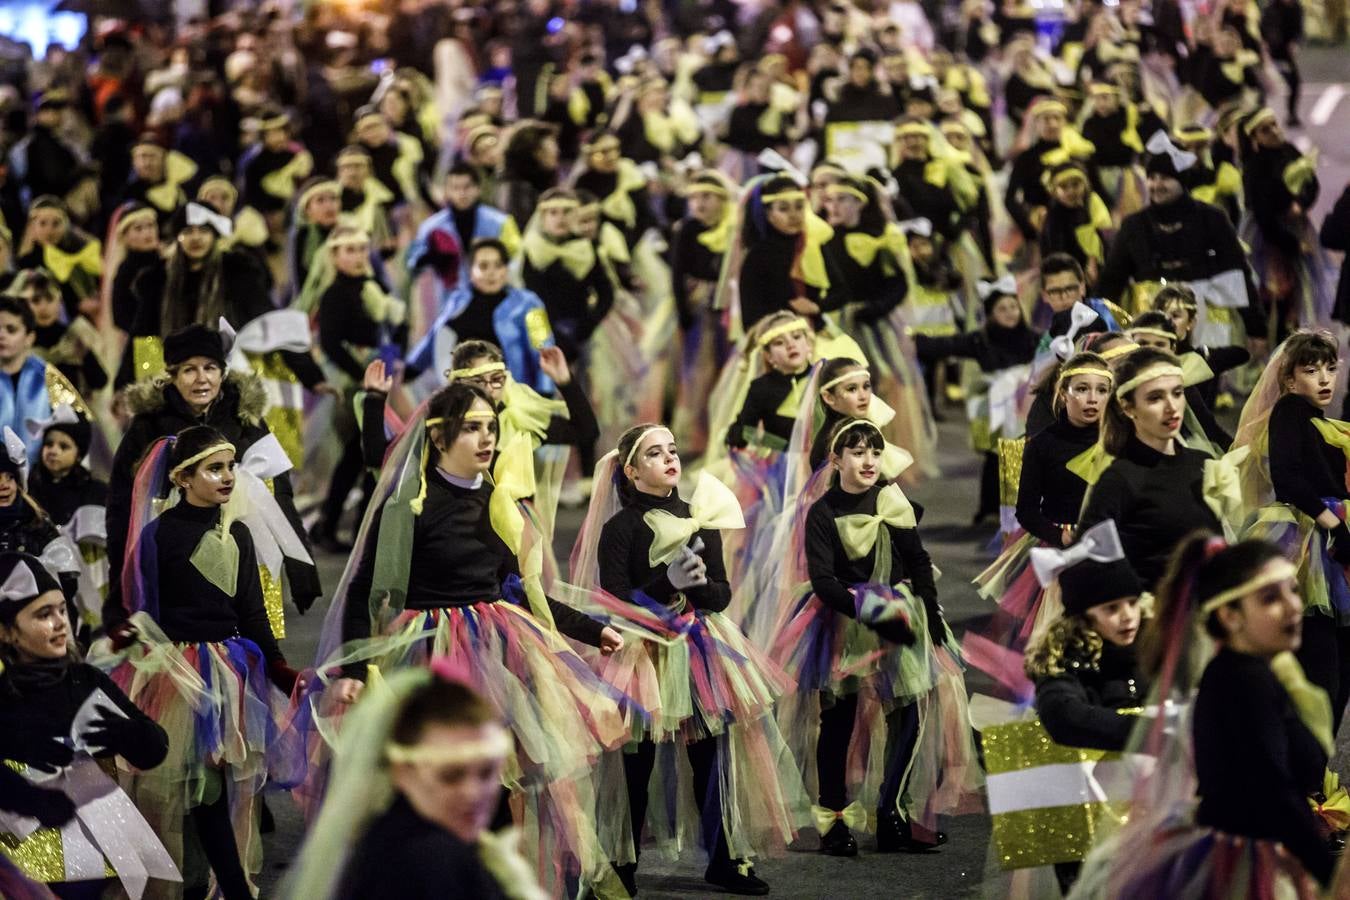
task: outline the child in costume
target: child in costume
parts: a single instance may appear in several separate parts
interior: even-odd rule
[[[767,371],[751,380],[739,411],[722,438],[728,447],[738,449],[753,445],[771,450],[784,450],[791,436],[793,425],[801,405],[812,362],[813,330],[807,320],[787,311],[773,314],[758,322],[752,330],[753,344],[762,354]]]
[[[1042,258],[1054,253],[1067,253],[1083,267],[1089,285],[1095,283],[1097,272],[1104,262],[1107,235],[1113,231],[1111,212],[1103,199],[1092,187],[1087,169],[1082,163],[1071,161],[1051,167],[1046,174],[1049,201],[1038,239],[1039,250]]]
[[[45,269],[20,271],[4,293],[26,301],[34,317],[34,351],[60,371],[82,397],[91,397],[108,383],[108,377],[95,350],[101,343],[93,324],[81,314],[69,322],[63,321],[63,310],[59,286]]]
[[[1146,310],[1133,318],[1124,333],[1140,347],[1151,347],[1176,354],[1183,367],[1187,402],[1183,434],[1189,446],[1204,450],[1218,457],[1232,442],[1232,437],[1217,421],[1202,389],[1204,385],[1216,377],[1205,356],[1195,351],[1183,353],[1178,350],[1179,341],[1171,318],[1164,313],[1154,310]]]
[[[100,768],[96,760],[117,756],[135,770],[152,770],[164,760],[169,744],[164,730],[136,706],[108,676],[78,659],[60,584],[35,556],[3,551],[0,556],[0,731],[21,736],[0,750],[9,765],[0,765],[0,792],[6,797],[0,812],[0,848],[26,875],[50,886],[59,897],[100,897],[116,877],[132,900],[140,899],[150,877],[176,883],[180,875],[155,833],[124,792]]]
[[[51,273],[59,284],[66,315],[71,318],[80,313],[95,315],[99,292],[99,280],[103,274],[101,242],[73,225],[65,202],[56,197],[44,195],[33,199],[28,209],[27,227],[16,251],[14,266],[17,270],[42,268]]]
[[[340,191],[340,219],[361,229],[371,235],[372,242],[382,257],[387,258],[394,254],[396,243],[388,208],[394,196],[373,174],[370,156],[363,148],[349,144],[339,152],[336,159],[336,178]]]
[[[510,731],[488,701],[464,684],[451,660],[439,657],[429,667],[399,671],[384,679],[354,708],[340,741],[329,796],[285,883],[282,896],[303,900],[433,900],[453,891],[484,900],[542,900],[546,896],[518,850],[519,834],[512,830],[490,831],[500,801],[502,777],[511,764],[513,742]]]
[[[614,301],[613,283],[590,241],[574,234],[572,217],[578,205],[575,194],[565,188],[553,188],[544,192],[526,228],[523,240],[522,278],[524,286],[542,299],[558,343],[571,363],[580,359],[590,337],[608,312]]]
[[[8,377],[0,379],[0,426],[7,427],[23,439],[30,461],[36,461],[40,451],[40,438],[27,436],[26,420],[42,420],[50,417],[53,409],[63,403],[72,405],[79,411],[87,414],[88,410],[78,392],[55,366],[46,362],[32,350],[36,337],[36,320],[28,303],[17,297],[0,295],[0,332],[4,333],[6,339],[0,342],[0,368]]]
[[[187,856],[186,837],[199,844],[219,889],[228,900],[253,897],[251,879],[261,868],[261,847],[254,803],[283,756],[280,740],[287,699],[299,676],[282,654],[272,633],[250,530],[236,518],[236,447],[210,426],[195,426],[155,443],[138,470],[121,593],[125,605],[105,609],[105,626],[112,641],[92,658],[169,736],[169,755],[155,771],[126,773],[129,792],[163,838],[180,871]],[[152,519],[164,487],[177,490],[176,503]],[[187,871],[184,878],[189,888],[204,884],[208,873]]]
[[[238,164],[238,183],[243,203],[257,210],[265,216],[273,234],[280,234],[281,215],[296,193],[297,187],[313,171],[314,159],[303,145],[290,139],[290,118],[288,114],[278,111],[263,112],[259,127],[259,140],[244,151]]]
[[[599,673],[649,715],[630,714],[631,741],[622,754],[622,771],[608,774],[624,781],[632,826],[606,838],[617,871],[632,894],[651,794],[657,807],[651,818],[658,843],[694,833],[710,859],[704,878],[724,891],[748,895],[768,894],[768,885],[754,875],[749,858],[787,845],[805,818],[806,804],[794,769],[780,765],[788,756],[772,712],[774,700],[789,687],[784,675],[722,614],[732,597],[723,562],[721,530],[742,527],[743,519],[734,494],[712,476],[704,472],[688,502],[677,491],[682,469],[673,434],[661,425],[640,425],[629,429],[597,468],[597,486],[572,559],[572,577],[580,586],[601,588],[600,605],[616,624],[634,636],[624,650],[601,663]],[[699,817],[691,822],[681,811],[693,812],[680,782],[680,744],[693,771],[692,798]]]
[[[839,422],[829,442],[829,466],[838,474],[829,490],[813,505],[793,538],[790,573],[799,583],[780,615],[771,656],[797,681],[797,692],[779,703],[779,717],[809,789],[821,802],[814,811],[825,854],[856,856],[855,830],[869,830],[873,810],[879,852],[930,850],[947,839],[937,828],[936,814],[964,808],[978,789],[980,779],[965,712],[966,694],[960,664],[938,604],[932,565],[916,530],[919,513],[898,487],[880,477],[884,440],[878,428],[864,419]]]
[[[158,215],[152,207],[132,205],[120,208],[115,214],[108,256],[104,265],[104,271],[112,273],[112,279],[104,279],[106,309],[102,313],[111,317],[111,324],[122,333],[129,332],[135,318],[137,301],[132,291],[132,285],[141,271],[159,262],[160,244]]]

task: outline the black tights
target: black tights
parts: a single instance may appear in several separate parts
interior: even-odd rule
[[[365,468],[360,434],[346,441],[342,454],[332,474],[328,492],[321,506],[320,526],[332,534],[336,534],[347,496],[362,477]],[[362,520],[365,504],[370,494],[372,485],[365,483],[363,487],[357,514],[357,523]]]
[[[189,812],[205,856],[225,900],[252,900],[252,893],[242,866],[231,819],[227,789],[222,780],[219,795],[212,803],[198,805]],[[207,887],[203,885],[184,889],[184,900],[207,897]]]
[[[1332,617],[1318,614],[1304,616],[1301,647],[1296,654],[1310,681],[1325,690],[1332,704],[1334,728],[1333,735],[1339,729],[1347,703],[1350,699],[1350,627],[1338,626]]]
[[[695,798],[700,814],[704,847],[708,849],[711,863],[725,863],[730,861],[729,851],[722,825],[722,812],[719,781],[717,777],[717,762],[720,749],[718,738],[707,738],[685,744],[693,774]],[[655,763],[656,745],[650,741],[641,741],[633,753],[624,752],[623,761],[629,798],[631,823],[635,849],[640,850],[648,802],[649,783]]]
[[[819,802],[822,807],[837,811],[842,810],[849,804],[846,780],[847,757],[856,717],[858,698],[856,693],[837,698],[833,706],[822,710],[817,747],[817,773],[819,785]],[[911,702],[887,715],[886,759],[879,808],[883,812],[896,811],[903,784],[903,775],[918,738],[918,708]]]
[[[1288,92],[1287,101],[1287,111],[1290,119],[1298,119],[1297,109],[1301,95],[1301,76],[1293,48],[1291,47],[1281,53],[1273,53],[1272,57],[1276,68],[1286,84]]]
[[[986,451],[983,455],[980,483],[980,492],[976,516],[998,515],[1000,504],[999,475],[999,458],[997,453],[992,451]]]

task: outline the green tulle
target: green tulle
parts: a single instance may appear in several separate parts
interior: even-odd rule
[[[237,588],[240,553],[238,545],[229,529],[228,522],[223,522],[221,526],[207,531],[202,537],[190,557],[191,562],[201,575],[227,595],[234,598]]]

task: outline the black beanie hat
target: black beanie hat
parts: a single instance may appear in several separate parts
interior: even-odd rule
[[[83,460],[89,451],[92,439],[92,430],[91,423],[83,416],[77,414],[76,422],[54,422],[46,427],[44,437],[47,432],[58,431],[63,433],[70,437],[77,447],[77,460]]]
[[[60,589],[60,585],[56,578],[38,558],[24,553],[7,551],[0,553],[0,621],[12,622],[21,610],[36,598],[47,592]]]
[[[1089,559],[1078,563],[1059,573],[1058,578],[1066,614],[1081,615],[1093,607],[1127,597],[1138,597],[1144,590],[1143,585],[1131,566],[1125,561],[1099,562]]]
[[[167,336],[163,343],[163,354],[166,367],[176,366],[195,356],[205,357],[219,362],[223,368],[225,364],[225,352],[222,337],[219,332],[200,324],[191,324]]]

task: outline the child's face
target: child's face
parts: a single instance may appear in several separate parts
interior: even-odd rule
[[[19,489],[19,484],[14,474],[6,471],[7,472],[0,472],[0,507],[8,507],[12,505],[18,497]]]
[[[990,318],[995,325],[1007,329],[1015,328],[1021,322],[1021,306],[1016,296],[1006,295],[998,300],[991,309]]]
[[[0,364],[10,364],[25,356],[31,348],[35,337],[33,333],[27,329],[23,320],[18,316],[9,312],[0,312]]]
[[[934,257],[934,246],[931,239],[917,235],[912,235],[908,242],[911,258],[915,263],[926,264]]]
[[[142,252],[153,250],[158,244],[158,231],[156,223],[152,220],[142,220],[129,225],[124,234],[124,242],[128,250]]]
[[[1087,191],[1087,184],[1085,179],[1078,177],[1064,177],[1055,182],[1054,191],[1056,201],[1065,207],[1074,208],[1081,208],[1084,204]]]
[[[31,236],[36,243],[43,245],[54,244],[62,238],[66,230],[65,218],[58,211],[51,209],[39,209],[31,214],[29,220],[29,228]]]
[[[794,374],[803,370],[810,362],[811,337],[805,327],[775,338],[765,349],[767,363],[776,371],[787,374]]]
[[[1165,310],[1173,324],[1178,340],[1183,340],[1188,334],[1193,324],[1193,314],[1180,302],[1169,303]]]
[[[63,431],[49,430],[44,438],[41,454],[42,465],[51,475],[59,477],[70,471],[78,462],[78,449],[73,439]]]
[[[334,265],[341,274],[353,277],[363,276],[367,273],[370,248],[368,242],[342,243],[334,249]]]
[[[601,224],[599,211],[595,207],[576,211],[573,221],[573,228],[577,236],[590,240],[595,240],[598,235]]]
[[[55,290],[39,292],[30,289],[24,292],[27,301],[38,326],[47,327],[56,323],[59,319],[61,312],[61,302],[59,294]]]
[[[564,207],[549,207],[542,210],[541,227],[546,236],[557,239],[571,236],[570,218],[571,209]]]

